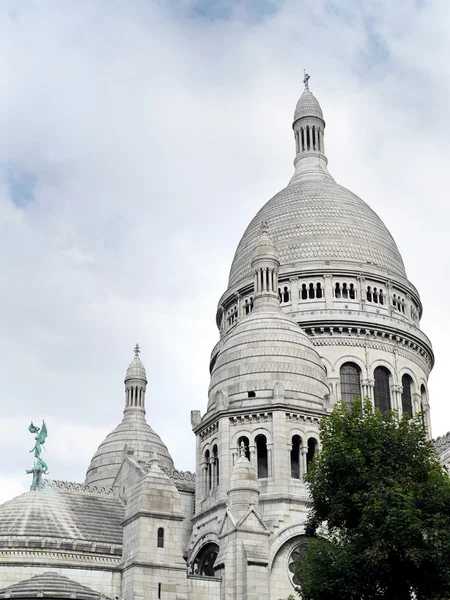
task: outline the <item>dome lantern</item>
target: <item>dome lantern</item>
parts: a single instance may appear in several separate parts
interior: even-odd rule
[[[145,397],[147,381],[146,370],[139,357],[140,351],[139,343],[137,343],[134,349],[134,357],[127,370],[124,382],[125,384],[125,406],[124,413],[131,412],[140,411],[145,413]]]
[[[321,173],[331,178],[327,170],[327,159],[325,155],[324,142],[324,136],[325,122],[320,104],[309,88],[309,83],[310,75],[305,72],[303,81],[305,88],[300,98],[297,103],[294,115],[293,125],[296,153],[294,164],[296,171],[294,177],[299,174],[306,175]]]

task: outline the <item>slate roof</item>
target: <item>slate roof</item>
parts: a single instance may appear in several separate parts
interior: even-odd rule
[[[35,491],[27,492],[0,506],[0,548],[23,547],[40,547],[110,554],[121,554],[122,540],[122,523],[124,516],[124,504],[119,498],[111,493],[99,493],[69,489],[65,487],[48,487]],[[58,481],[58,486],[71,485]]]
[[[53,571],[48,571],[31,578],[9,586],[0,590],[0,599],[13,598],[17,599],[24,598],[48,597],[57,598],[76,598],[79,600],[95,600],[106,597],[100,593]]]

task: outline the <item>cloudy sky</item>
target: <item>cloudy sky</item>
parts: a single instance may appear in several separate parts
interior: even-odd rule
[[[137,340],[148,372],[147,411],[149,422],[168,445],[178,468],[194,470],[194,438],[190,429],[189,410],[206,408],[209,352],[219,336],[215,326],[216,303],[225,288],[234,249],[256,210],[290,180],[294,155],[291,121],[295,104],[302,91],[303,67],[311,73],[310,87],[321,102],[327,123],[326,146],[330,170],[336,180],[365,199],[381,216],[397,241],[411,281],[419,288],[425,309],[422,326],[433,342],[437,362],[430,381],[433,435],[441,435],[450,429],[445,373],[450,363],[448,300],[450,296],[449,234],[450,44],[448,30],[450,4],[441,0],[137,0],[1,0],[0,5],[0,263],[1,267],[0,372],[2,384],[0,501],[15,495],[29,486],[33,438],[27,430],[29,421],[48,421],[47,459],[53,478],[82,481],[92,453],[105,436],[122,418],[124,375]]]

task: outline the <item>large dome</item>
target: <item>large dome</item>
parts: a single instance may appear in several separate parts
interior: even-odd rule
[[[230,332],[220,349],[211,374],[211,378],[208,410],[215,408],[216,392],[226,391],[230,404],[236,407],[262,404],[266,404],[268,398],[273,398],[275,385],[279,382],[283,385],[286,401],[291,404],[316,409],[323,407],[324,397],[329,393],[325,371],[319,356],[307,334],[288,316],[284,314],[277,305],[271,308],[263,307],[260,311],[258,307]]]
[[[86,475],[86,484],[108,487],[112,486],[115,478],[123,461],[124,450],[125,446],[134,451],[136,461],[150,462],[155,452],[160,466],[170,470],[174,469],[173,461],[166,446],[146,421],[144,415],[136,412],[126,412],[123,420],[105,439],[100,445],[92,459]]]
[[[304,268],[321,267],[338,262],[349,269],[359,270],[369,265],[374,269],[406,279],[406,273],[400,253],[393,238],[380,218],[362,199],[337,183],[329,176],[321,176],[319,172],[316,177],[309,177],[294,181],[265,204],[250,223],[237,248],[231,268],[229,279],[229,289],[251,276],[250,261],[259,236],[261,221],[267,221],[273,240],[277,247],[280,261],[280,275],[298,271]]]

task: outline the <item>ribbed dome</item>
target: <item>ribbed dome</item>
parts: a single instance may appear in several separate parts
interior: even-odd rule
[[[261,221],[267,221],[272,238],[278,250],[280,261],[280,273],[297,272],[304,267],[323,267],[327,261],[339,262],[340,265],[353,269],[370,264],[387,274],[392,273],[406,279],[405,268],[399,251],[391,235],[378,215],[360,198],[345,188],[339,185],[330,177],[317,176],[293,182],[267,202],[250,223],[239,244],[232,264],[229,280],[229,288],[251,276],[251,260],[260,232]]]
[[[104,545],[103,553],[111,554],[111,547],[121,546],[123,534],[121,524],[124,517],[124,506],[120,499],[113,495],[45,487],[38,490],[25,493],[5,503],[0,506],[0,548],[24,547],[35,548],[70,548],[62,542],[76,541],[79,545],[77,551],[92,552],[91,544]],[[38,540],[37,544],[32,540]]]
[[[127,370],[125,378],[125,382],[131,379],[137,379],[145,381],[147,384],[147,379],[146,372],[145,368],[139,357],[140,356],[135,356],[129,366]]]
[[[302,95],[298,101],[296,107],[294,115],[294,122],[303,117],[311,116],[321,118],[323,121],[323,114],[322,110],[318,101],[309,89],[305,89]]]
[[[262,304],[261,309],[256,308],[231,330],[220,350],[211,375],[208,410],[214,408],[217,391],[226,391],[230,404],[237,407],[251,404],[256,407],[259,402],[266,405],[268,398],[273,398],[275,384],[281,381],[285,391],[285,401],[293,405],[318,409],[323,407],[324,397],[329,393],[325,372],[318,354],[309,338],[293,320],[282,312],[279,307]],[[248,392],[255,392],[256,397],[248,398]]]
[[[86,475],[86,484],[109,487],[113,485],[114,480],[123,461],[123,456],[125,445],[134,451],[136,460],[147,462],[151,460],[155,452],[160,466],[169,469],[174,469],[173,461],[167,448],[160,438],[146,422],[144,414],[134,411],[127,411],[122,422],[112,431],[100,445],[92,459]]]

